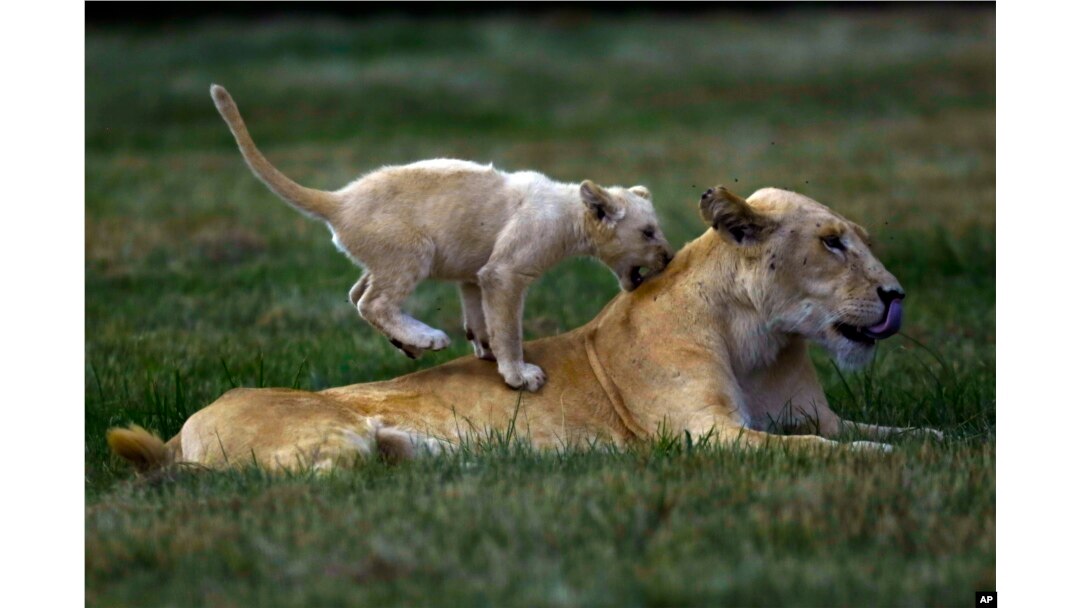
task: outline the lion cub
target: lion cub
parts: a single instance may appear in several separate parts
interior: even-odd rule
[[[224,88],[213,84],[211,91],[216,107],[229,126],[249,167],[269,189],[300,211],[328,223],[334,245],[365,270],[348,295],[362,317],[410,357],[449,346],[449,336],[403,313],[400,305],[424,278],[459,281],[466,333],[478,358],[497,360],[499,372],[510,387],[538,390],[546,380],[543,369],[523,360],[521,319],[527,286],[549,268],[571,255],[596,256],[613,270],[624,290],[631,291],[644,280],[643,269],[658,273],[674,255],[659,226],[648,189],[642,186],[603,188],[587,180],[578,185],[558,183],[536,172],[506,172],[463,160],[438,159],[379,169],[334,192],[301,187],[273,167],[255,146],[232,98]]]

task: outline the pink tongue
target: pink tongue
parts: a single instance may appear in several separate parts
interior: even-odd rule
[[[900,329],[902,320],[902,305],[900,300],[895,299],[890,302],[888,310],[884,320],[880,323],[870,327],[865,328],[865,333],[876,339],[886,338],[896,333]]]

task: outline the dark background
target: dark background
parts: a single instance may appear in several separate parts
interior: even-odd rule
[[[698,2],[541,2],[504,3],[494,2],[359,2],[310,3],[292,2],[215,2],[211,3],[91,2],[86,4],[86,20],[89,25],[113,25],[117,24],[164,25],[176,22],[231,17],[281,18],[319,15],[345,18],[379,16],[442,17],[469,17],[511,15],[544,16],[552,18],[585,18],[592,14],[678,16],[720,12],[735,14],[772,15],[805,13],[823,10],[851,12],[910,12],[931,5],[937,10],[983,10],[993,6],[993,2],[898,3],[894,2],[734,2],[720,3]]]

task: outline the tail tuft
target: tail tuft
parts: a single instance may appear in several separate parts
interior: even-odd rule
[[[156,435],[139,426],[133,424],[126,428],[113,428],[107,431],[106,436],[107,443],[112,451],[122,458],[128,461],[139,471],[149,471],[169,464],[169,454],[164,442]]]
[[[235,103],[225,88],[216,84],[212,84],[210,88],[211,95],[215,103],[216,107],[220,110],[224,107],[235,106]]]

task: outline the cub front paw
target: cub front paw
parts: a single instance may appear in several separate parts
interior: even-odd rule
[[[524,363],[506,370],[500,370],[506,383],[512,388],[517,389],[524,388],[533,393],[543,386],[546,381],[546,375],[540,367],[529,363]]]

